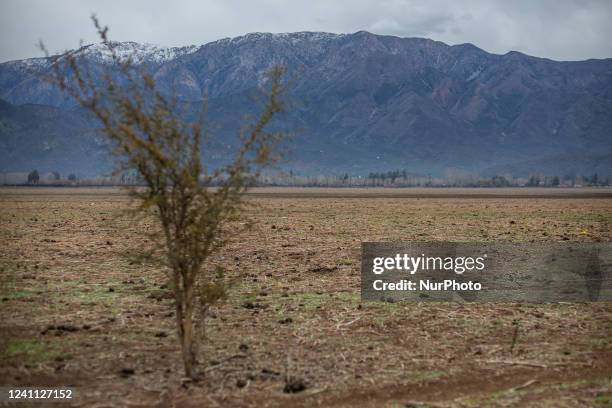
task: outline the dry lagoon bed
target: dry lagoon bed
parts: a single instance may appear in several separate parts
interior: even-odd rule
[[[105,407],[126,406],[323,406],[348,407],[607,406],[612,405],[612,303],[560,304],[361,303],[359,292],[359,258],[361,241],[413,240],[424,241],[612,241],[612,201],[609,190],[477,190],[257,189],[249,199],[254,205],[248,215],[254,226],[232,240],[210,263],[224,266],[235,281],[230,297],[208,317],[207,339],[199,352],[204,378],[197,382],[184,381],[174,327],[173,308],[163,269],[148,250],[146,232],[155,227],[151,220],[135,221],[124,211],[130,207],[130,199],[117,189],[4,188],[0,190],[0,299],[0,385],[76,386],[78,398],[73,405]],[[287,386],[299,392],[285,393]]]

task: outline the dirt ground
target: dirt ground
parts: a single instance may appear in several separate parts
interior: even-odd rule
[[[360,303],[359,288],[360,242],[365,241],[416,240],[421,241],[612,241],[612,196],[608,190],[481,190],[260,189],[249,198],[254,205],[248,215],[254,227],[233,239],[210,263],[224,266],[235,281],[231,295],[207,320],[207,339],[199,353],[205,379],[195,383],[184,380],[174,329],[174,315],[163,268],[156,261],[145,233],[155,229],[152,220],[134,221],[126,211],[131,201],[118,189],[50,189],[0,188],[0,385],[74,386],[78,390],[75,405],[93,407],[203,406],[462,407],[499,406],[612,407],[612,303],[561,304]],[[284,393],[287,382],[306,386],[302,392]]]

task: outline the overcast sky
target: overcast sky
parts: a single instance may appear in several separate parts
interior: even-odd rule
[[[42,55],[35,45],[42,39],[51,51],[60,51],[78,46],[80,40],[90,43],[97,40],[89,16],[95,12],[102,22],[110,27],[110,37],[115,40],[129,40],[171,46],[199,44],[256,31],[265,32],[322,31],[348,33],[362,30],[405,37],[426,37],[452,44],[470,42],[490,52],[501,53],[516,50],[532,55],[561,60],[575,60],[612,57],[612,0],[505,0],[495,1],[421,0],[309,0],[305,1],[276,0],[252,1],[222,0],[0,0],[0,61],[37,56]]]

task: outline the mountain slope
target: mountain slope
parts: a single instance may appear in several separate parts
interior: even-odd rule
[[[75,173],[94,175],[110,170],[105,139],[95,132],[91,122],[83,112],[73,110],[67,111],[51,106],[28,104],[16,106],[0,99],[0,161],[3,171],[28,171],[34,169],[39,169],[44,172],[56,170],[64,174]]]
[[[401,167],[419,173],[445,174],[452,168],[474,171],[497,168],[520,174],[533,170],[533,164],[558,156],[581,161],[580,168],[589,169],[591,157],[595,168],[602,169],[601,156],[612,152],[612,59],[575,62],[558,62],[513,52],[503,55],[490,54],[470,44],[451,46],[427,39],[380,36],[364,32],[340,35],[325,33],[302,32],[286,34],[255,33],[202,45],[171,50],[129,43],[118,44],[124,56],[135,50],[135,61],[144,64],[153,74],[162,90],[175,93],[184,103],[196,105],[206,96],[210,101],[209,118],[217,139],[205,154],[209,158],[223,159],[235,141],[236,125],[245,114],[254,113],[252,98],[266,71],[275,64],[283,64],[295,78],[292,84],[290,112],[279,126],[298,131],[292,142],[293,153],[287,166],[305,173],[338,172],[361,173]],[[56,107],[59,116],[74,110],[74,104],[40,78],[50,68],[46,59],[35,59],[0,64],[0,97],[12,104],[41,104]],[[98,46],[87,46],[79,50],[94,64],[107,64],[108,60]],[[19,160],[16,155],[10,166],[3,165],[4,169],[18,170]],[[75,144],[86,144],[88,140],[67,134]],[[20,151],[25,164],[29,156],[25,148]],[[48,121],[49,133],[57,125]]]

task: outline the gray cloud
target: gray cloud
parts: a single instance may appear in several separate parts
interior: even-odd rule
[[[83,0],[3,0],[0,4],[0,61],[42,55],[35,45],[42,38],[50,50],[57,51],[77,47],[80,39],[87,43],[96,41],[96,36],[88,16],[95,12],[101,21],[109,26],[111,39],[154,43],[171,46],[198,44],[255,31],[283,32],[304,31],[354,32],[364,29],[379,34],[426,37],[452,44],[470,42],[490,52],[499,53],[517,50],[528,54],[562,60],[612,57],[612,2],[608,0],[544,0],[540,1],[448,0],[417,1],[413,0],[313,0],[306,2],[282,0],[239,1],[235,0],[109,0],[105,1]]]

